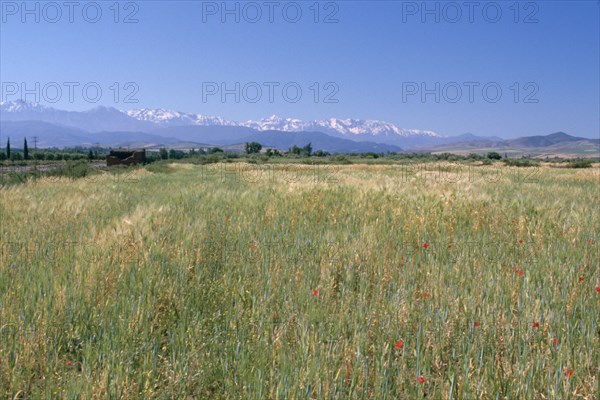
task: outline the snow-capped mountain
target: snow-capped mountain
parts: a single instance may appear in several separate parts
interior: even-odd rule
[[[216,116],[210,116],[163,109],[138,109],[122,111],[112,107],[99,106],[87,111],[66,111],[39,104],[18,100],[0,103],[0,122],[40,122],[66,128],[72,128],[89,133],[121,132],[125,137],[127,133],[159,134],[168,138],[178,135],[191,142],[206,143],[215,143],[235,139],[240,140],[257,132],[265,133],[273,132],[277,135],[288,133],[312,133],[319,132],[332,137],[359,142],[370,142],[406,148],[425,143],[438,143],[446,139],[435,132],[422,130],[400,128],[388,122],[374,120],[340,119],[335,118],[309,121],[274,116],[254,121],[238,122],[229,120]],[[42,124],[40,130],[48,125]]]
[[[272,130],[288,132],[320,132],[357,141],[379,141],[387,143],[392,143],[401,138],[426,137],[436,138],[442,136],[432,131],[400,128],[393,124],[384,121],[334,118],[329,119],[308,121],[290,118],[282,118],[275,116],[254,121],[238,122],[229,120],[216,116],[210,116],[163,109],[138,109],[122,111],[111,107],[97,107],[88,111],[80,112],[64,111],[34,103],[19,100],[0,103],[0,117],[4,120],[19,121],[36,120],[73,127],[90,131],[117,130],[143,130],[161,128],[185,126],[222,126],[245,127],[261,131],[268,131]]]
[[[67,127],[79,129],[89,132],[112,131],[141,131],[154,128],[154,124],[129,117],[128,115],[112,107],[99,106],[86,111],[79,112],[75,111],[66,111],[46,106],[36,103],[32,103],[21,100],[0,103],[0,121],[39,121]]]
[[[342,119],[333,118],[325,120],[306,121],[292,118],[282,118],[274,115],[270,117],[255,121],[252,120],[240,123],[219,117],[202,115],[162,109],[140,109],[136,110],[123,111],[129,116],[138,120],[152,122],[161,126],[184,126],[189,125],[212,126],[243,126],[262,131],[275,130],[287,132],[297,132],[306,131],[321,132],[338,136],[348,137],[354,140],[361,140],[361,136],[367,139],[390,137],[390,138],[419,136],[440,137],[436,132],[423,130],[400,128],[393,124],[387,122],[374,120]]]
[[[268,130],[277,130],[293,132],[304,131],[315,131],[346,136],[358,136],[363,135],[379,137],[386,136],[399,136],[403,137],[418,136],[422,136],[441,137],[436,132],[423,130],[399,128],[393,124],[383,121],[374,120],[340,119],[334,118],[323,120],[306,121],[288,118],[285,119],[275,116],[255,121],[248,121],[242,125],[263,131]]]
[[[15,100],[17,101],[0,102],[0,112],[7,113],[19,113],[31,111],[32,112],[42,112],[48,108],[38,103],[34,103],[26,102],[22,100]]]
[[[197,114],[187,113],[162,109],[149,109],[146,108],[142,109],[123,111],[127,115],[140,121],[144,121],[151,122],[160,126],[160,127],[177,126],[197,125],[204,126],[238,126],[239,124],[233,121],[228,121],[223,118],[214,116],[206,116]]]

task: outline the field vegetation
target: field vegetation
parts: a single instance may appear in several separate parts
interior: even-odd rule
[[[502,163],[449,165],[442,161],[412,164],[353,162],[346,158],[333,163],[247,162],[161,162],[115,174],[103,171],[75,176],[41,176],[0,189],[0,398],[247,399],[598,399],[599,393],[600,237],[599,168],[551,168],[544,164],[523,168]]]

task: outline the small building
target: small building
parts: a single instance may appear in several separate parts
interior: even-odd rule
[[[139,150],[115,149],[117,150],[111,150],[109,154],[106,158],[107,165],[108,167],[118,165],[128,165],[126,166],[141,164],[145,163],[146,159],[146,153],[145,149]]]

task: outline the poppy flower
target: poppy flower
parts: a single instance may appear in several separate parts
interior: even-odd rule
[[[597,293],[600,293],[600,287],[596,287],[595,289]]]
[[[540,325],[539,322],[533,322],[533,327],[535,328],[539,328]]]
[[[424,384],[426,380],[425,379],[423,376],[419,376],[418,378],[418,382],[422,384],[423,382]]]
[[[425,243],[424,242],[422,246],[425,250],[426,249],[430,246],[430,244],[426,242]]]
[[[558,340],[557,338],[553,338],[552,341],[553,345],[557,346],[556,345],[558,344]]]
[[[525,242],[521,239],[519,239],[519,243],[522,244]]]
[[[519,276],[523,276],[524,272],[521,268],[518,272]]]
[[[569,369],[565,371],[564,374],[567,378],[571,378],[573,375],[574,371],[571,369]]]
[[[394,244],[390,244],[389,247],[390,249],[394,249],[395,248]]]
[[[588,244],[592,244],[593,242],[592,238],[591,240],[590,238],[588,241]]]
[[[72,364],[71,361],[66,361],[65,364],[66,366],[70,366]]]
[[[511,224],[514,224],[512,225],[516,224],[516,221],[515,220],[511,220]]]
[[[319,291],[318,289],[314,289],[312,292],[312,296],[317,296],[319,295]]]
[[[256,249],[257,247],[257,246],[253,244],[248,246],[250,249]]]
[[[395,349],[401,349],[403,346],[403,341],[400,340],[396,342],[395,345]]]
[[[428,293],[423,293],[422,296],[423,299],[426,299],[430,297],[430,294]]]
[[[450,249],[452,248],[452,244],[448,244],[447,248]]]
[[[475,321],[474,324],[475,327],[479,327],[480,326],[480,322],[479,321]]]

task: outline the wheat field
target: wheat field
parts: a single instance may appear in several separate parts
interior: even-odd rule
[[[163,399],[595,399],[599,398],[600,210],[600,169],[527,168],[441,164],[403,165],[181,164],[133,169],[122,175],[100,174],[80,179],[50,177],[0,189],[0,398]]]

